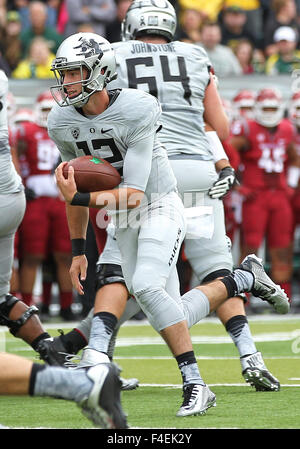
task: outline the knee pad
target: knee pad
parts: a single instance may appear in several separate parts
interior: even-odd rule
[[[221,277],[223,277],[228,275],[232,272],[230,270],[226,269],[220,269],[222,270],[217,270],[209,274],[203,279],[202,283],[205,283],[210,282]]]
[[[101,264],[101,263],[96,265],[96,278],[95,283],[96,291],[103,287],[103,286],[115,283],[120,283],[124,285],[126,285],[123,275],[122,269],[120,265],[110,264]]]
[[[168,327],[177,323],[185,320],[183,305],[178,303],[171,298],[163,288],[157,287],[152,288],[146,288],[143,290],[135,292],[135,296],[141,308],[146,315],[150,323],[157,332],[159,332]]]
[[[36,306],[31,306],[29,307],[25,305],[26,309],[21,315],[18,319],[14,320],[10,319],[9,315],[11,311],[17,303],[21,302],[19,299],[10,294],[5,296],[5,301],[0,304],[0,325],[4,325],[8,327],[11,332],[15,337],[21,327],[26,323],[31,316],[38,313],[38,310]]]

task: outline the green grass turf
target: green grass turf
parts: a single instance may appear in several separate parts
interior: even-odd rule
[[[282,319],[250,322],[252,333],[255,338],[260,337],[256,345],[263,354],[265,362],[270,371],[280,380],[282,386],[280,392],[257,392],[245,383],[242,376],[237,350],[232,343],[219,343],[218,338],[227,336],[222,325],[214,320],[202,322],[191,330],[192,337],[196,340],[205,336],[210,337],[213,343],[202,342],[194,344],[200,370],[203,377],[217,396],[217,406],[207,411],[205,416],[178,418],[175,415],[181,403],[181,381],[177,366],[165,344],[150,344],[158,337],[151,327],[138,325],[124,326],[119,333],[120,343],[115,352],[116,361],[122,368],[122,377],[137,377],[141,385],[136,391],[122,392],[123,409],[128,413],[128,421],[131,428],[186,429],[232,428],[249,429],[300,429],[300,320],[292,318],[288,320]],[[92,428],[91,423],[81,413],[80,409],[72,402],[50,398],[2,396],[0,402],[0,424],[13,428],[48,428],[79,429]],[[35,354],[28,345],[6,333],[4,343],[2,334],[2,344],[6,351],[27,357],[37,361]],[[48,331],[53,335],[57,335],[57,330]],[[262,334],[268,337],[268,341],[263,341]],[[145,344],[141,346],[141,338],[145,338]]]

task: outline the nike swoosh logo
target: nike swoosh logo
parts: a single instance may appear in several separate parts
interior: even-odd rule
[[[112,130],[112,128],[104,130],[102,127],[101,132],[102,133],[104,134]]]

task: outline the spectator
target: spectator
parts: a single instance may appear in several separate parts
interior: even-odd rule
[[[211,1],[203,0],[179,0],[178,2],[182,11],[186,9],[193,9],[199,11],[204,19],[213,22],[217,21],[218,15],[222,7],[224,0],[209,0]]]
[[[275,31],[274,38],[274,42],[276,46],[276,52],[269,57],[266,62],[266,74],[271,75],[283,74],[292,73],[296,69],[300,69],[300,50],[296,49],[298,38],[296,33],[293,28],[284,26],[279,28]]]
[[[22,52],[22,58],[26,57],[28,54],[29,48],[32,41],[35,37],[43,37],[49,44],[49,48],[52,53],[55,54],[59,46],[62,41],[62,36],[58,34],[54,28],[46,26],[47,16],[47,8],[45,4],[39,1],[34,1],[30,3],[29,8],[31,27],[21,32],[20,37],[23,45]]]
[[[116,6],[114,0],[65,0],[68,17],[68,21],[66,25],[65,32],[66,37],[77,32],[78,26],[85,23],[88,23],[92,25],[96,33],[104,37],[106,36],[106,26],[116,18]]]
[[[3,35],[1,39],[1,45],[3,50],[3,54],[10,68],[10,70],[14,70],[17,66],[21,59],[22,49],[22,44],[20,39],[21,25],[20,17],[18,11],[9,11],[7,14],[7,19],[6,24]]]
[[[265,28],[265,33],[264,46],[266,55],[269,56],[277,51],[277,47],[274,43],[273,38],[275,32],[279,27],[284,26],[289,26],[293,28],[300,35],[300,27],[297,21],[297,12],[295,0],[272,0],[271,7],[271,11],[267,20]]]
[[[265,67],[266,59],[263,51],[259,49],[254,49],[253,54],[253,58],[252,63],[254,67],[255,73],[265,73]]]
[[[244,74],[259,73],[265,73],[265,59],[263,51],[259,49],[255,49],[251,43],[251,42],[246,39],[241,39],[238,43],[235,50],[235,54],[242,68]]]
[[[186,9],[182,12],[181,17],[180,26],[177,32],[176,36],[176,40],[179,40],[192,43],[199,42],[201,38],[201,26],[203,22],[203,16],[199,10],[193,9]]]
[[[252,43],[254,47],[258,47],[260,45],[254,34],[248,30],[246,25],[247,21],[247,16],[244,10],[237,6],[232,6],[223,10],[221,17],[221,24],[220,22],[222,37],[221,44],[228,46],[234,51],[240,39],[247,39]]]
[[[109,42],[114,43],[112,42],[117,42],[121,40],[121,25],[124,18],[129,7],[132,2],[132,0],[115,0],[117,6],[116,17],[114,21],[107,25],[106,32],[107,38]]]
[[[211,61],[215,71],[215,73],[218,77],[222,77],[230,75],[238,75],[242,74],[242,69],[239,62],[233,52],[230,48],[220,44],[221,40],[221,33],[220,26],[216,23],[208,23],[203,25],[201,33],[201,42],[198,44],[203,46],[207,53],[209,58]]]
[[[224,4],[223,8],[237,7],[243,10],[246,16],[246,20],[245,29],[254,37],[255,43],[254,41],[255,46],[263,47],[263,34],[264,36],[263,27],[263,7],[264,1],[268,2],[271,0],[224,0]]]
[[[68,14],[65,0],[62,0],[58,9],[57,10],[57,20],[56,29],[58,33],[64,36],[65,34],[65,30],[67,25],[68,19]]]
[[[22,27],[22,32],[26,29],[30,28],[31,24],[30,13],[29,8],[30,0],[18,0],[13,2],[20,15],[21,19]],[[57,11],[61,0],[46,0],[42,2],[46,5],[47,9],[47,13],[46,26],[51,27],[56,27],[57,17]]]
[[[48,44],[42,37],[37,37],[33,39],[30,47],[28,59],[27,57],[20,61],[20,62],[16,68],[12,73],[12,78],[23,79],[35,78],[42,79],[49,79],[54,77],[53,72],[50,70],[52,61],[56,56],[50,52]]]
[[[235,54],[242,68],[243,74],[249,74],[254,73],[254,67],[252,63],[253,59],[253,46],[251,42],[245,39],[239,41],[235,49]]]
[[[11,73],[11,71],[9,65],[1,51],[0,49],[0,70],[4,72],[7,77],[10,77]]]
[[[4,0],[0,0],[0,27],[2,30],[5,25],[6,20],[5,20],[7,12],[7,8],[6,1]]]

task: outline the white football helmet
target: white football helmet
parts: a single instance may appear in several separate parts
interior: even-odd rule
[[[280,93],[278,90],[271,88],[266,88],[259,91],[256,98],[255,102],[254,111],[254,116],[256,121],[263,126],[268,127],[273,127],[277,126],[284,117],[284,113],[285,107]]]
[[[53,97],[58,104],[62,107],[72,105],[79,108],[88,102],[90,96],[97,91],[101,91],[111,81],[117,77],[115,55],[110,43],[104,38],[97,34],[93,33],[76,33],[65,39],[57,50],[56,57],[53,61],[51,70],[55,73],[57,85],[50,88]],[[81,84],[82,86],[81,93],[75,97],[69,98],[64,87],[75,83],[64,83],[64,71],[69,70],[74,70],[79,68],[81,72]],[[83,75],[83,68],[87,68],[88,73],[87,79]]]
[[[50,92],[51,91],[46,91],[41,94],[38,97],[36,101],[35,108],[36,123],[40,126],[46,128],[47,126],[47,121],[49,113],[51,109],[55,103],[53,97]]]
[[[174,7],[166,0],[137,0],[132,2],[121,25],[121,35],[123,41],[134,40],[141,35],[159,35],[164,37],[169,41],[173,40],[177,24],[177,16]]]

